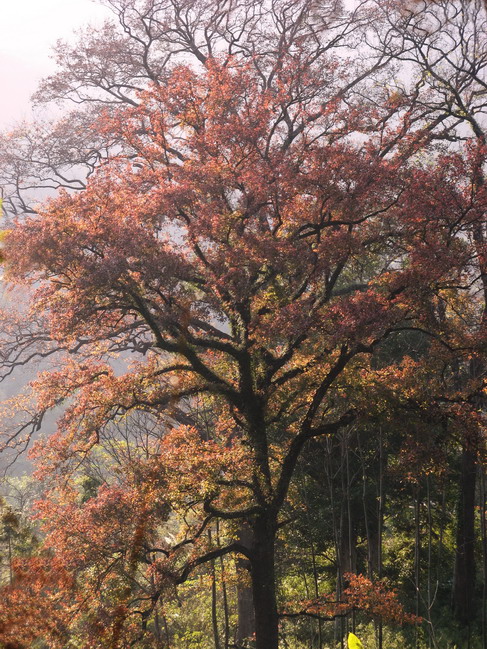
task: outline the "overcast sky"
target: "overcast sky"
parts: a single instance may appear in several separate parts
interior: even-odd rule
[[[29,98],[35,90],[40,79],[53,70],[53,62],[49,57],[51,46],[60,38],[69,40],[73,38],[73,31],[87,23],[97,24],[110,14],[108,10],[92,0],[0,0],[0,130],[12,123],[30,117]]]

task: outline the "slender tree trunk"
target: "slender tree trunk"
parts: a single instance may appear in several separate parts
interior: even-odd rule
[[[212,619],[212,624],[213,634],[215,649],[221,649],[219,634],[218,622],[217,607],[217,589],[216,576],[215,563],[213,559],[210,564],[211,569],[212,587],[212,603],[211,607]]]
[[[311,551],[313,574],[315,597],[318,598],[320,594],[319,589],[318,575],[316,561],[316,555],[313,541],[311,539],[310,547]],[[321,649],[323,642],[322,620],[320,618],[318,621],[318,639],[319,649]]]
[[[235,562],[237,574],[237,614],[238,620],[237,624],[236,641],[237,647],[242,647],[247,639],[253,637],[255,633],[255,621],[253,599],[253,594],[251,582],[251,565],[249,561],[240,555]],[[250,550],[254,543],[252,530],[248,526],[243,526],[239,532],[239,542]]]
[[[225,649],[228,649],[229,645],[230,631],[229,615],[229,611],[227,589],[225,570],[224,561],[223,557],[220,557],[220,569],[222,588],[223,607],[224,619],[224,645]]]
[[[278,649],[278,617],[276,595],[275,556],[275,539],[276,525],[274,520],[259,516],[254,525],[254,544],[251,563],[252,587],[255,621],[256,649]]]
[[[314,629],[313,620],[309,618],[306,622],[307,622],[309,637],[309,646],[313,648]],[[307,601],[311,599],[311,594],[306,574],[306,571],[303,571],[303,578],[306,597]]]
[[[156,606],[154,617],[154,623],[155,631],[157,646],[159,648],[164,649],[165,645],[162,636],[162,631],[160,626],[160,622],[158,609]],[[165,647],[169,647],[168,643]]]
[[[480,523],[481,530],[482,548],[483,579],[482,594],[482,645],[483,649],[487,649],[487,567],[487,535],[486,512],[486,496],[485,473],[483,467],[481,470],[481,499],[480,514],[481,518]]]
[[[431,493],[431,480],[429,476],[426,477],[427,501],[428,551],[427,572],[427,610],[428,632],[428,645],[430,649],[437,646],[435,635],[435,629],[432,618],[432,611],[435,599],[435,595],[433,591],[433,511]]]
[[[167,619],[164,613],[162,613],[162,615],[164,626],[166,641],[166,649],[171,649],[171,641]]]
[[[414,563],[415,585],[416,596],[415,597],[415,613],[419,618],[420,612],[420,570],[421,548],[421,523],[420,516],[421,512],[420,489],[419,485],[416,489],[414,509],[415,511],[415,540]],[[418,626],[416,628],[416,647],[419,647],[420,638],[420,634]]]
[[[157,647],[162,649],[165,645],[163,640],[161,627],[160,623],[159,610],[160,603],[158,601],[155,606],[154,617],[154,628],[156,639]],[[155,582],[154,576],[151,576],[151,587],[154,588]],[[167,643],[167,647],[169,647],[169,643]]]
[[[324,467],[329,490],[329,497],[331,510],[333,534],[336,562],[336,569],[337,573],[336,580],[336,598],[340,601],[342,584],[342,578],[340,556],[340,549],[339,526],[337,523],[335,498],[334,493],[332,456],[333,446],[331,440],[327,438],[326,443],[326,455]],[[341,616],[340,618],[335,619],[334,628],[334,644],[336,645],[339,639],[343,648],[343,627],[344,621]]]
[[[379,444],[379,492],[377,517],[378,521],[377,527],[378,531],[377,536],[377,570],[378,578],[382,580],[383,558],[382,554],[383,538],[384,506],[384,470],[385,466],[384,459],[384,446],[383,442],[382,429],[380,429]],[[378,649],[382,649],[383,645],[383,626],[382,619],[379,619],[378,624]]]
[[[8,536],[8,552],[9,574],[9,583],[11,587],[13,583],[13,577],[12,556],[12,550],[11,535],[9,531]]]
[[[374,563],[374,555],[376,558],[377,552],[377,547],[373,548],[372,534],[371,529],[371,523],[369,515],[369,500],[367,496],[367,484],[365,463],[360,440],[360,432],[357,430],[357,446],[359,453],[362,478],[362,504],[366,536],[367,550],[367,574],[369,579],[373,579],[377,563]],[[375,545],[377,545],[377,533],[375,536]],[[375,517],[377,523],[378,517]]]
[[[211,613],[212,617],[212,625],[215,649],[221,649],[220,644],[218,624],[217,605],[217,590],[216,575],[215,562],[213,559],[210,563],[210,571],[212,583],[211,589],[212,595]],[[212,542],[212,536],[210,528],[208,532],[209,543],[211,548]]]
[[[340,594],[346,586],[344,576],[347,573],[353,571],[351,563],[350,533],[350,526],[349,511],[347,506],[346,468],[345,463],[344,441],[342,437],[340,444],[340,455],[341,501],[339,537],[340,543],[340,550],[338,558],[339,572],[341,576],[340,589]],[[340,617],[341,625],[341,642],[343,643],[344,636],[349,632],[349,618]]]
[[[229,614],[227,590],[224,559],[222,555],[219,559],[222,596],[223,604],[224,626],[224,639],[223,643],[225,649],[228,649],[230,632],[229,619]],[[216,525],[216,535],[218,548],[220,546],[220,528],[219,521],[217,518]]]
[[[456,549],[453,592],[453,608],[454,616],[461,625],[468,626],[474,617],[473,598],[475,583],[475,566],[474,551],[475,537],[474,533],[475,517],[475,495],[477,454],[474,449],[464,446],[462,451],[460,485],[457,518]]]

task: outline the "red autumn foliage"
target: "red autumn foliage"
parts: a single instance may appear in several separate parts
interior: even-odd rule
[[[398,599],[397,592],[391,588],[382,580],[373,581],[365,576],[346,572],[344,579],[347,586],[343,591],[339,601],[336,600],[336,593],[292,604],[292,608],[284,615],[290,617],[302,615],[331,620],[349,614],[353,611],[361,611],[368,618],[396,625],[421,623],[421,618],[406,612],[403,606]],[[292,610],[298,611],[293,613]]]

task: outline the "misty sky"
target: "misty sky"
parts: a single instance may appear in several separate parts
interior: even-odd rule
[[[97,24],[110,14],[106,8],[91,0],[0,0],[0,84],[1,89],[0,110],[0,130],[17,121],[30,118],[29,98],[36,88],[39,80],[53,69],[53,62],[49,57],[51,46],[60,38],[69,40],[73,38],[73,30],[87,23]]]

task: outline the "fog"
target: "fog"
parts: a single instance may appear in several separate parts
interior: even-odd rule
[[[98,24],[111,15],[107,8],[92,0],[19,0],[15,2],[0,0],[0,23],[1,27],[0,50],[0,86],[2,90],[0,105],[0,129],[4,129],[19,121],[32,119],[33,115],[30,108],[30,98],[42,78],[54,70],[55,64],[51,57],[52,46],[59,39],[70,40],[73,36],[73,32],[86,24]]]
[[[0,86],[2,90],[0,104],[0,131],[7,131],[18,122],[35,120],[36,114],[31,108],[30,99],[41,79],[55,70],[55,63],[52,57],[52,48],[58,39],[69,40],[75,38],[74,31],[88,24],[97,25],[110,16],[108,9],[97,2],[90,0],[19,0],[15,2],[0,0],[0,22],[1,28],[0,51]],[[0,401],[17,393],[34,377],[38,367],[33,367],[28,371],[18,371],[0,383]],[[30,464],[24,454],[9,471],[16,476],[31,470]],[[11,303],[12,297],[0,282],[0,301],[2,308]],[[8,454],[1,454],[0,459],[0,475],[10,462]],[[48,427],[53,425],[55,416],[51,416],[46,423]]]

